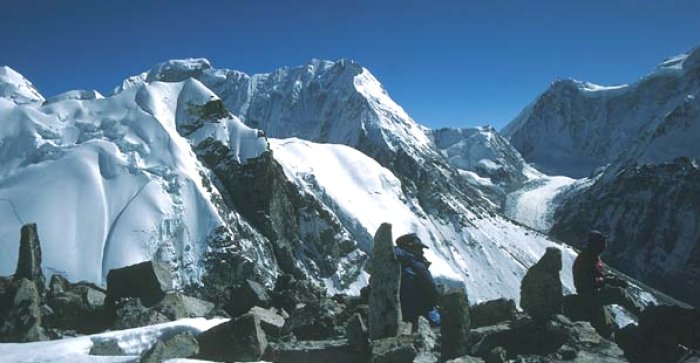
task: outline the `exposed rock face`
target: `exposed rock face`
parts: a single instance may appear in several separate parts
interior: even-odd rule
[[[469,312],[471,324],[470,325],[472,329],[495,324],[505,321],[515,320],[517,311],[514,300],[503,298],[484,302],[470,307],[470,312]]]
[[[562,313],[563,299],[562,285],[559,274],[562,268],[562,263],[561,250],[551,247],[546,249],[545,253],[541,259],[529,269],[523,279],[521,287],[521,307],[537,321],[547,321],[551,315]]]
[[[551,235],[582,247],[585,242],[583,238],[591,228],[607,231],[608,237],[615,243],[610,243],[606,251],[604,260],[613,267],[662,291],[696,306],[700,306],[700,249],[700,229],[696,227],[700,222],[700,167],[696,161],[680,158],[666,164],[631,166],[619,172],[604,175],[590,188],[571,197],[556,210]]]
[[[253,315],[246,314],[234,319],[214,327],[200,334],[197,338],[199,344],[200,352],[197,358],[206,360],[221,361],[258,361],[264,354],[268,344],[266,336],[260,326],[259,319]]]
[[[117,299],[128,297],[139,298],[146,307],[152,306],[162,300],[166,292],[171,289],[172,279],[172,275],[169,267],[161,263],[150,261],[140,263],[117,269],[110,270],[107,276],[107,293],[106,304],[108,308],[113,307]]]
[[[180,333],[166,339],[158,341],[142,358],[140,363],[158,363],[163,362],[169,359],[182,358],[187,358],[195,356],[199,353],[198,341],[191,333]]]
[[[56,274],[51,277],[47,298],[47,304],[54,311],[46,323],[49,327],[65,330],[73,330],[82,334],[92,334],[104,330],[109,324],[107,315],[104,309],[106,291],[93,284],[84,282],[72,284],[61,276]]]
[[[394,253],[391,225],[385,223],[380,226],[375,235],[374,240],[373,254],[369,262],[371,266],[369,305],[369,333],[372,340],[389,337],[398,336],[399,324],[402,320],[399,295],[400,283],[400,264]]]
[[[45,287],[45,278],[41,270],[41,260],[42,256],[40,243],[36,224],[28,224],[21,227],[21,232],[20,247],[17,268],[14,277],[17,280],[24,278],[34,282],[40,294],[43,294]]]
[[[440,297],[441,326],[442,342],[442,353],[441,358],[445,360],[460,357],[467,353],[465,343],[470,330],[470,320],[469,307],[467,297],[463,289],[456,289]]]
[[[282,168],[269,152],[244,164],[239,163],[232,156],[229,149],[218,141],[205,140],[195,147],[195,151],[204,164],[212,170],[223,185],[223,189],[230,198],[238,211],[267,239],[274,254],[274,260],[281,271],[299,278],[316,279],[333,276],[336,272],[341,261],[358,248],[349,233],[334,214],[314,197],[303,193],[287,179]],[[361,270],[360,266],[365,257],[362,252],[358,262],[342,277],[341,288],[354,281]],[[303,255],[309,258],[298,258]]]
[[[0,330],[0,342],[30,342],[43,340],[47,339],[44,330],[41,326],[42,322],[41,303],[40,293],[34,281],[25,278],[15,279],[10,288],[10,293],[5,295],[6,300],[4,304],[8,304],[6,311],[6,315],[1,323]]]

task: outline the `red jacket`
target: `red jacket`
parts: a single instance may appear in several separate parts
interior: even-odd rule
[[[579,294],[593,291],[603,287],[604,283],[604,276],[603,263],[599,256],[592,253],[589,248],[584,248],[577,257],[573,265],[573,276],[575,288]]]

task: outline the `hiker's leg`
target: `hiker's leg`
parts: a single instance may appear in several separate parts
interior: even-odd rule
[[[637,304],[637,303],[630,295],[625,289],[618,287],[605,287],[600,289],[597,294],[601,304],[606,305],[615,304],[620,305],[630,312],[638,316],[643,308]]]

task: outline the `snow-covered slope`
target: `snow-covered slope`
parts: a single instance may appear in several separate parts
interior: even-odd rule
[[[370,158],[354,149],[342,145],[318,144],[298,139],[271,140],[273,153],[283,166],[286,174],[303,190],[322,200],[350,229],[363,248],[369,248],[372,236],[382,222],[392,223],[394,237],[414,231],[431,247],[425,253],[432,263],[431,270],[441,281],[453,285],[466,284],[471,303],[505,296],[519,301],[520,282],[528,268],[542,256],[546,247],[556,246],[562,249],[564,260],[562,279],[567,290],[572,290],[571,266],[575,254],[572,249],[551,242],[544,235],[513,224],[498,215],[484,217],[470,210],[464,210],[466,223],[457,227],[445,221],[422,208],[418,200],[404,193],[401,182],[393,173]]]
[[[72,280],[87,280],[101,284],[109,269],[149,259],[165,260],[174,265],[180,284],[200,282],[206,268],[204,261],[215,249],[209,242],[229,239],[244,222],[233,225],[236,217],[212,202],[221,196],[211,186],[207,171],[196,158],[191,146],[208,137],[222,141],[242,163],[267,151],[267,141],[231,115],[209,121],[203,111],[208,103],[217,97],[197,81],[189,80],[181,83],[155,83],[134,88],[107,99],[96,97],[58,97],[42,107],[39,103],[19,105],[0,97],[0,193],[0,274],[11,274],[16,263],[20,226],[25,223],[37,223],[44,253],[43,267],[49,272],[60,272]],[[251,254],[250,258],[264,256],[263,247],[240,238],[236,242],[239,255]],[[191,131],[185,139],[177,130],[184,127]]]
[[[679,156],[698,156],[700,149],[691,140],[697,140],[698,119],[693,112],[700,89],[700,47],[690,52],[670,59],[662,63],[650,74],[633,84],[613,87],[603,87],[584,82],[569,80],[557,81],[514,119],[502,132],[522,154],[526,161],[534,163],[537,168],[549,174],[562,175],[578,178],[587,176],[598,167],[614,162],[632,148],[635,153],[626,155],[626,159],[643,161],[668,162]]]

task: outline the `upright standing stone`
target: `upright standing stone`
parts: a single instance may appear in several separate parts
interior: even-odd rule
[[[37,225],[33,223],[22,226],[18,262],[14,278],[16,281],[25,278],[35,283],[39,293],[43,293],[45,289],[45,279],[41,269],[41,260],[42,260],[40,243],[37,231]]]
[[[441,348],[442,360],[446,360],[455,358],[466,355],[468,351],[466,343],[470,328],[469,306],[466,294],[463,289],[456,289],[442,296],[440,300],[441,308],[441,324],[442,346]]]
[[[402,320],[399,295],[401,272],[400,264],[394,252],[391,225],[387,223],[383,223],[376,232],[374,239],[373,253],[370,261],[372,272],[369,282],[370,287],[369,306],[369,329],[370,339],[374,340],[382,338],[398,336],[399,325]]]
[[[562,313],[563,299],[562,284],[560,278],[560,271],[562,268],[562,259],[561,252],[558,248],[549,247],[546,251],[542,258],[528,270],[522,281],[521,288],[521,299],[520,304],[524,311],[537,321],[542,322],[548,320],[551,315]]]

